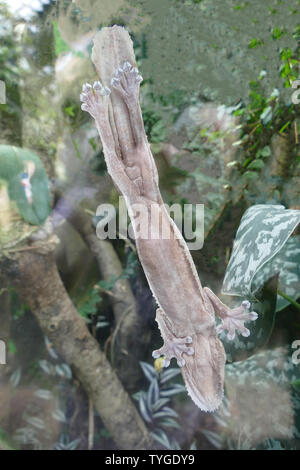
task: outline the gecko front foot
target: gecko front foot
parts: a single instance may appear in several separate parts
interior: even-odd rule
[[[122,67],[119,67],[111,81],[111,85],[119,92],[126,102],[134,97],[135,100],[138,99],[139,90],[139,86],[143,78],[139,73],[137,68],[132,66],[129,62],[125,62]]]
[[[101,111],[102,104],[104,99],[110,95],[111,90],[107,87],[103,86],[100,81],[95,81],[93,86],[88,83],[84,84],[82,88],[82,92],[80,95],[80,101],[82,102],[81,109],[90,113],[92,117],[96,119]]]
[[[185,361],[181,354],[185,353],[189,355],[193,355],[194,351],[193,347],[185,346],[192,343],[192,337],[188,336],[184,338],[174,338],[170,341],[165,341],[163,347],[157,350],[153,351],[152,355],[155,359],[163,355],[165,356],[163,364],[164,367],[168,367],[172,358],[176,358],[178,366],[182,368],[185,364]]]
[[[250,335],[250,331],[244,325],[245,322],[250,321],[255,321],[258,317],[258,313],[251,311],[250,313],[249,311],[251,304],[246,300],[238,307],[231,309],[223,303],[221,301],[208,287],[204,287],[203,291],[206,299],[211,305],[214,311],[221,319],[221,324],[218,325],[216,330],[218,334],[223,331],[227,330],[228,332],[227,337],[229,340],[233,340],[235,336],[236,331],[242,334],[242,336],[247,337]]]
[[[162,355],[165,356],[163,364],[164,368],[170,366],[170,362],[173,357],[177,360],[178,366],[182,367],[185,365],[185,361],[181,354],[185,353],[190,356],[194,354],[194,348],[190,346],[186,346],[186,344],[191,344],[193,341],[191,336],[187,336],[183,338],[179,338],[174,335],[172,331],[167,318],[162,309],[158,308],[156,314],[156,319],[164,341],[164,345],[160,349],[153,351],[152,356],[156,359]]]
[[[253,311],[249,312],[250,306],[250,302],[245,300],[239,307],[233,309],[229,309],[225,316],[222,318],[221,323],[217,328],[217,333],[227,330],[228,331],[227,336],[228,340],[233,340],[235,336],[236,331],[241,333],[243,337],[248,337],[250,334],[250,330],[245,327],[243,323],[250,321],[254,321],[258,318],[258,314]]]

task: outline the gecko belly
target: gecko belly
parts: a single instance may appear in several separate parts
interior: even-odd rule
[[[211,412],[217,409],[221,404],[223,396],[223,387],[226,356],[223,345],[215,333],[208,337],[200,333],[193,336],[193,346],[195,353],[193,356],[185,355],[185,366],[181,368],[182,375],[189,395],[197,406],[202,410]]]

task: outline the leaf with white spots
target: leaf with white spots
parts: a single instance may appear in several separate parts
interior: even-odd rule
[[[222,288],[223,292],[230,295],[249,296],[253,293],[252,285],[254,277],[262,267],[272,259],[280,251],[287,241],[300,221],[300,210],[286,210],[284,206],[274,205],[256,205],[251,207],[245,212],[236,235],[230,260],[227,267]]]
[[[65,422],[67,421],[65,415],[63,411],[59,409],[57,409],[52,412],[52,417],[57,421],[66,423]]]
[[[265,281],[267,279],[276,273],[279,273],[279,289],[286,295],[295,300],[299,297],[300,289],[300,236],[294,236],[289,238],[285,244],[277,254],[277,255],[264,265],[255,275],[252,284],[252,289],[254,293]],[[278,294],[277,299],[276,312],[280,311],[286,307],[290,302]]]
[[[52,392],[50,390],[44,389],[39,389],[35,391],[34,394],[37,397],[46,400],[48,400],[52,398]]]
[[[10,378],[10,382],[12,387],[17,387],[20,381],[21,377],[21,369],[19,366],[13,373]]]

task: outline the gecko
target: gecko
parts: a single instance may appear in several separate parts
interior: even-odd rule
[[[156,166],[145,131],[139,100],[139,91],[142,78],[135,64],[125,61],[117,69],[111,80],[110,87],[102,85],[100,81],[95,81],[93,85],[87,83],[83,85],[80,99],[82,103],[81,108],[93,117],[102,143],[105,160],[109,174],[120,193],[124,196],[135,235],[137,252],[150,287],[158,306],[156,313],[156,320],[163,339],[163,345],[160,349],[153,351],[153,358],[164,357],[163,366],[168,367],[172,358],[176,359],[181,370],[188,394],[199,408],[204,411],[213,411],[219,407],[223,397],[224,375],[226,356],[223,345],[217,335],[222,331],[227,331],[227,338],[233,340],[237,331],[246,337],[251,333],[243,323],[257,319],[257,313],[250,310],[250,303],[246,300],[239,306],[232,309],[228,307],[207,287],[202,287],[195,265],[184,238],[165,208],[159,188],[159,180]],[[114,93],[123,102],[130,131],[122,132],[122,128],[115,129],[109,111],[113,113],[111,97]],[[137,216],[141,207],[147,232],[140,236],[141,218]],[[161,232],[161,226],[168,230],[169,236],[164,237]],[[219,316],[221,321],[217,327],[215,315]]]

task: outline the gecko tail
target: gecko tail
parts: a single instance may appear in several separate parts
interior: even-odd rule
[[[222,344],[215,334],[208,337],[203,336],[201,333],[193,335],[193,347],[195,352],[193,356],[184,355],[185,360],[185,364],[181,369],[182,374],[188,394],[194,402],[202,411],[211,412],[215,411],[220,405],[222,401],[224,392],[223,390],[224,376],[224,372],[226,357],[224,349]]]
[[[226,357],[223,345],[217,336],[215,324],[214,320],[209,318],[207,322],[203,322],[196,333],[186,336],[179,336],[169,318],[160,307],[157,309],[156,318],[164,343],[160,349],[153,351],[153,357],[157,358],[163,355],[164,359],[163,363],[165,368],[169,365],[172,358],[176,358],[178,364],[181,368],[182,375],[189,395],[195,403],[201,410],[211,412],[217,409],[222,402],[223,394],[224,373]]]

